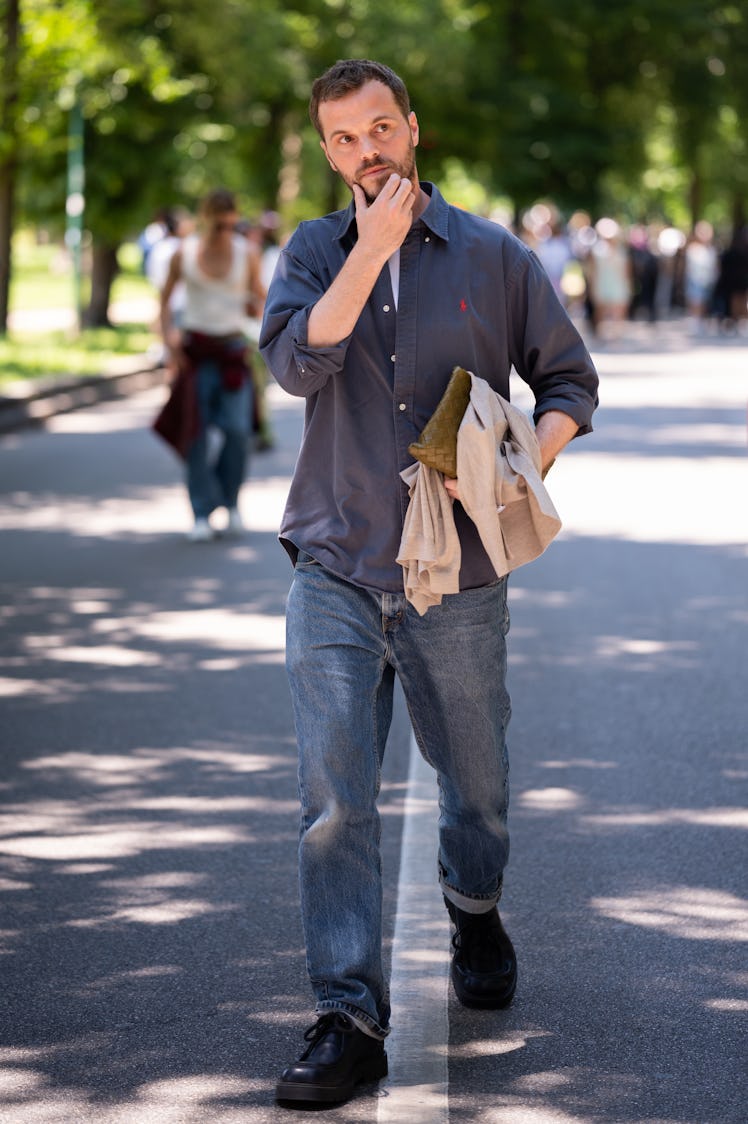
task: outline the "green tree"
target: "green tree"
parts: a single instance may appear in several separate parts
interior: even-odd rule
[[[2,25],[0,29],[0,46],[2,50],[2,60],[0,72],[0,334],[6,334],[7,328],[9,293],[12,265],[12,242],[18,162],[18,141],[17,108],[19,97],[19,49],[18,45],[20,24],[19,0],[6,0],[2,12]]]
[[[748,86],[742,78],[748,40],[746,11],[733,0],[622,0],[604,10],[593,0],[438,0],[215,0],[22,0],[18,82],[11,81],[12,52],[4,52],[0,184],[8,182],[9,153],[20,168],[18,205],[22,215],[61,231],[64,209],[68,114],[78,104],[85,120],[86,226],[92,238],[93,276],[89,320],[105,322],[119,245],[144,226],[160,206],[181,203],[191,206],[217,182],[236,190],[248,215],[269,207],[281,211],[287,224],[344,201],[346,194],[323,160],[305,108],[314,76],[340,56],[375,56],[405,75],[422,126],[418,168],[428,179],[454,175],[480,183],[485,197],[511,198],[517,214],[538,198],[551,198],[563,208],[610,209],[633,218],[660,211],[677,217],[743,215],[748,184]],[[5,0],[6,19],[15,0]]]
[[[200,108],[195,105],[207,82],[197,69],[179,73],[161,35],[161,16],[147,0],[121,0],[116,4],[79,1],[75,35],[79,49],[82,36],[87,40],[85,53],[78,51],[75,65],[65,69],[55,97],[58,114],[65,115],[77,101],[85,123],[86,197],[86,226],[92,238],[91,300],[86,315],[87,323],[99,326],[107,323],[111,285],[117,271],[117,252],[122,242],[143,220],[143,216],[170,202],[171,184],[183,160],[175,144],[183,120]],[[39,202],[47,208],[58,199],[62,168],[59,146],[53,144],[36,165],[32,182],[35,186],[41,174],[50,186],[50,194]]]

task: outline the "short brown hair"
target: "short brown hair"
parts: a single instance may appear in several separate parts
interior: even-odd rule
[[[325,139],[319,118],[319,107],[322,102],[336,100],[358,90],[369,81],[378,81],[390,89],[398,106],[406,119],[410,113],[410,103],[408,91],[402,79],[386,65],[366,59],[339,60],[314,82],[309,105],[310,118],[319,135]]]
[[[201,201],[200,210],[204,216],[209,217],[233,212],[237,211],[236,200],[234,193],[224,188],[216,188],[209,192]]]

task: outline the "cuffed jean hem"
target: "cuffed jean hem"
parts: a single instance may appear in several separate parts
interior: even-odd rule
[[[502,887],[500,883],[496,893],[491,895],[469,896],[464,894],[446,882],[443,872],[440,870],[439,881],[443,894],[450,902],[463,912],[478,915],[490,912],[499,902],[502,892]]]
[[[337,1000],[324,1000],[317,1003],[315,1013],[320,1015],[330,1011],[339,1011],[348,1016],[351,1020],[362,1032],[375,1039],[382,1040],[390,1034],[390,1028],[383,1028],[367,1014],[354,1006]]]

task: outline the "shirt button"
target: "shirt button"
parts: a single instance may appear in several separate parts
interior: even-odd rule
[[[396,361],[396,356],[394,353],[390,358],[393,363]]]
[[[390,306],[388,305],[384,305],[383,307],[383,311],[386,313],[390,311]]]
[[[430,236],[426,236],[424,240],[426,243],[430,242]]]
[[[407,408],[405,403],[400,403],[398,408],[401,412],[406,410],[406,408]]]

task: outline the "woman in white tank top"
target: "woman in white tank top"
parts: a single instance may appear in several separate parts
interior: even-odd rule
[[[167,408],[178,418],[179,439],[172,442],[186,461],[188,491],[194,517],[191,541],[208,541],[215,534],[209,518],[216,507],[228,510],[227,532],[237,534],[244,530],[238,508],[238,494],[244,478],[252,411],[252,388],[244,323],[247,315],[260,316],[265,294],[260,278],[260,256],[257,248],[235,230],[239,219],[233,193],[218,188],[205,197],[200,208],[201,234],[187,237],[172,259],[169,275],[161,296],[161,324],[164,342],[177,373]],[[172,324],[168,300],[176,283],[184,282],[185,302],[180,330]],[[217,432],[221,446],[216,455],[212,438]]]

